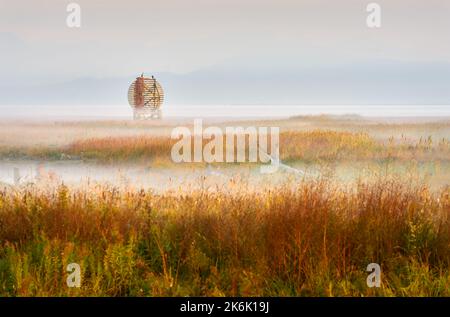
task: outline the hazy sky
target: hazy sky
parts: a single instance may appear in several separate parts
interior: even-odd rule
[[[210,67],[226,67],[230,64],[259,68],[276,67],[299,67],[315,65],[348,63],[357,60],[387,59],[411,62],[450,63],[450,0],[391,0],[377,1],[382,7],[382,29],[368,29],[366,25],[366,5],[371,1],[353,0],[169,0],[78,0],[82,10],[82,26],[79,30],[66,27],[66,5],[72,1],[52,0],[0,0],[0,77],[2,81],[26,76],[44,81],[58,79],[64,80],[86,76],[100,77],[123,76],[143,71],[183,73]]]
[[[96,0],[75,0],[81,7],[81,28],[70,28],[66,25],[68,0],[0,0],[0,105],[41,104],[127,104],[127,87],[138,73],[157,74],[165,89],[168,104],[450,104],[450,0],[376,0],[381,7],[381,29],[371,29],[366,26],[368,0]]]

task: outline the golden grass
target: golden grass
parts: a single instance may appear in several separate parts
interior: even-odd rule
[[[450,142],[448,138],[433,139],[431,136],[414,140],[409,139],[402,135],[397,138],[391,137],[385,141],[377,140],[366,133],[361,133],[327,130],[312,130],[301,132],[283,132],[280,136],[280,153],[282,161],[302,161],[313,162],[318,160],[325,161],[383,160],[405,160],[434,161],[441,160],[450,161]],[[66,146],[58,147],[42,147],[26,149],[22,148],[6,147],[0,148],[0,156],[11,158],[57,159],[76,159],[91,160],[101,162],[150,162],[154,160],[162,162],[171,163],[171,148],[176,141],[164,136],[125,136],[123,137],[89,138],[75,141]],[[204,140],[204,145],[209,141]]]
[[[126,137],[104,138],[101,139],[95,138],[85,140],[77,141],[68,146],[66,151],[69,155],[76,156],[89,160],[110,161],[114,162],[121,161],[131,161],[147,159],[150,160],[161,158],[168,160],[170,160],[170,154],[172,146],[174,143],[170,138],[160,137],[147,137],[141,136],[139,137]]]
[[[234,194],[198,191],[190,194],[154,194],[150,191],[136,190],[122,191],[112,187],[99,187],[75,190],[62,186],[55,190],[47,190],[31,187],[16,190],[6,189],[0,192],[0,296],[84,296],[89,295],[112,296],[225,296],[370,296],[374,295],[397,296],[450,296],[450,191],[448,187],[432,194],[426,186],[405,181],[381,180],[371,183],[359,183],[357,187],[347,187],[319,179],[297,183],[295,187],[273,189],[262,194],[240,191]],[[65,266],[73,261],[82,266],[82,288],[72,290],[65,285]],[[366,266],[374,261],[382,266],[382,288],[372,290],[366,286]]]
[[[356,187],[328,179],[304,180],[289,186],[254,192],[237,181],[229,192],[202,191],[156,194],[147,190],[121,189],[104,185],[82,188],[31,186],[19,188],[10,187],[0,190],[0,296],[328,296],[450,296],[450,187],[430,190],[427,185],[409,180],[406,175],[412,171],[402,171],[395,177],[387,171],[374,181],[359,182]],[[281,159],[285,162],[299,161],[325,165],[343,162],[347,164],[395,160],[407,170],[409,161],[425,161],[440,166],[440,161],[450,161],[449,122],[414,124],[377,124],[351,117],[341,121],[320,117],[286,120],[280,136]],[[104,122],[76,124],[72,123],[24,125],[13,130],[7,126],[0,127],[0,158],[51,159],[80,159],[105,163],[136,162],[171,163],[170,151],[175,141],[167,137],[172,126],[146,124]],[[366,286],[366,266],[373,261],[382,265],[382,288],[373,290]],[[82,270],[82,287],[74,290],[66,286],[66,265],[72,262],[80,263]],[[259,122],[267,126],[279,126],[273,122]],[[443,184],[449,184],[442,169]]]

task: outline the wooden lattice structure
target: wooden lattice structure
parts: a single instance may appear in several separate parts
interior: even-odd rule
[[[134,114],[134,119],[161,119],[161,107],[164,101],[164,92],[161,86],[153,76],[150,78],[146,78],[143,74],[130,85],[128,92],[128,98],[130,106],[133,108]]]

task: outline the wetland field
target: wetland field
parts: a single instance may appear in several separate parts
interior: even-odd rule
[[[205,120],[204,126],[279,127],[279,157],[282,164],[275,174],[261,174],[259,163],[175,163],[171,158],[171,150],[177,140],[171,139],[171,132],[179,125],[193,127],[191,120],[129,121],[58,121],[8,120],[0,124],[0,296],[450,296],[450,118],[372,118],[353,115],[314,115],[277,119]],[[81,268],[81,286],[76,288],[66,287],[67,265],[76,262]],[[381,266],[381,287],[368,288],[366,268],[372,262]]]

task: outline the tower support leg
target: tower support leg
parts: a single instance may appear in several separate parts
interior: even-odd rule
[[[133,115],[133,119],[136,120],[161,119],[162,117],[162,113],[161,109],[134,109]]]

